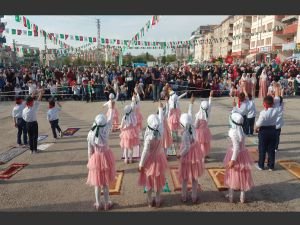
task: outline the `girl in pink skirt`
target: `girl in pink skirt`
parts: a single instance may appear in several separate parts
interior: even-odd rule
[[[180,123],[179,122],[181,113],[179,105],[179,100],[187,94],[188,93],[185,93],[179,96],[172,90],[171,90],[169,94],[169,99],[168,103],[169,107],[168,114],[168,120],[169,128],[171,129],[173,138],[177,141],[178,139],[178,131],[180,127]]]
[[[109,97],[109,101],[104,104],[103,106],[108,106],[108,110],[106,116],[107,116],[107,118],[112,110],[112,130],[113,132],[117,130],[119,126],[119,113],[116,107],[115,102],[116,99],[113,93],[110,93]]]
[[[135,117],[134,109],[133,105],[129,105],[125,106],[124,111],[125,114],[122,119],[120,127],[121,131],[120,138],[120,145],[124,152],[125,158],[124,162],[127,163],[132,163],[133,151],[134,147],[139,145],[140,141],[138,132],[136,128],[137,122],[136,115]],[[128,161],[128,157],[129,155],[129,159]]]
[[[163,147],[166,155],[167,157],[167,150],[172,146],[173,142],[171,130],[170,131],[169,125],[167,119],[167,113],[169,108],[168,101],[167,97],[165,97],[166,101],[165,107],[163,109],[163,125],[164,131],[162,137]]]
[[[87,138],[88,144],[88,162],[87,167],[89,171],[88,173],[87,184],[95,187],[95,195],[96,201],[94,207],[98,210],[104,208],[104,210],[108,210],[112,207],[112,203],[109,197],[109,184],[114,182],[116,174],[115,171],[115,158],[111,150],[108,145],[109,134],[112,124],[112,110],[107,120],[103,114],[100,114],[96,117],[92,127],[88,134]],[[104,204],[100,201],[101,189],[103,190],[104,200]]]
[[[168,167],[167,160],[163,150],[163,142],[162,136],[164,131],[163,126],[163,112],[162,105],[160,102],[159,111],[159,115],[153,114],[148,117],[147,122],[148,125],[145,132],[144,141],[144,148],[141,156],[141,160],[139,164],[139,168],[140,174],[138,184],[146,188],[147,192],[147,198],[148,206],[151,207],[155,206],[159,207],[161,203],[160,195],[163,188],[166,182],[165,173]],[[151,197],[153,190],[156,194],[155,199]]]
[[[212,92],[211,90],[209,99],[207,102],[206,100],[201,102],[200,108],[199,112],[195,115],[195,128],[197,136],[197,139],[200,145],[200,148],[199,148],[202,152],[203,156],[207,157],[210,151],[211,147],[211,142],[212,136],[210,130],[208,126],[208,120],[211,108],[211,101],[213,94],[213,90]]]
[[[196,133],[192,123],[191,107],[190,105],[189,114],[185,113],[181,115],[180,119],[180,123],[183,129],[182,137],[182,141],[180,149],[180,154],[177,156],[180,160],[179,175],[179,179],[182,184],[182,201],[185,202],[187,201],[187,187],[188,181],[192,181],[192,202],[195,203],[198,201],[197,193],[198,185],[198,180],[204,171],[204,160],[202,152],[198,150],[199,142],[198,144]],[[193,104],[194,99],[193,97],[191,103]]]
[[[238,113],[232,113],[229,119],[229,122],[231,127],[229,131],[229,137],[231,141],[231,145],[228,150],[224,159],[224,165],[226,168],[224,180],[225,185],[229,187],[229,192],[228,196],[230,202],[233,202],[233,198],[234,190],[240,190],[240,202],[243,203],[245,202],[245,192],[251,189],[254,185],[251,172],[251,167],[253,163],[251,158],[245,146],[245,136],[242,128],[243,122],[243,116]]]

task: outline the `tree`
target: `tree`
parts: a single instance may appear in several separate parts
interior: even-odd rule
[[[167,55],[166,58],[166,62],[169,63],[176,62],[176,55],[174,54],[170,55]]]
[[[167,56],[162,56],[161,61],[162,64],[165,64],[167,62],[166,57]]]
[[[68,65],[67,66],[71,64],[71,60],[69,56],[66,57],[65,56],[62,60],[62,64],[64,65]]]

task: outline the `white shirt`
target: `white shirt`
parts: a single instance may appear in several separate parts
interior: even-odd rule
[[[22,118],[22,114],[25,107],[25,103],[20,104],[15,106],[14,107],[12,111],[12,117],[17,118]]]
[[[243,149],[245,149],[245,137],[243,137],[241,142],[239,142],[239,138],[237,136],[234,132],[235,131],[231,129],[229,132],[229,137],[232,143],[232,149],[233,153],[231,159],[235,161],[236,160],[238,156],[240,151]]]
[[[50,109],[49,109],[47,113],[47,120],[49,121],[58,120],[59,118],[59,113],[61,110],[61,108],[59,107],[55,107]]]
[[[57,89],[56,85],[52,85],[48,88],[50,89],[50,93],[53,94],[57,93]]]
[[[30,95],[36,91],[36,85],[34,84],[28,84],[29,91],[29,95]]]
[[[233,108],[232,113],[235,113],[236,112],[242,115],[242,116],[246,116],[248,113],[248,100],[244,100],[246,101],[241,102],[241,104],[239,108],[237,104],[237,106]]]
[[[258,120],[256,121],[256,125],[257,127],[268,126],[275,126],[278,114],[278,110],[275,108],[268,108],[268,110],[265,110],[265,109],[261,111]]]
[[[276,129],[278,129],[282,128],[284,124],[283,115],[283,109],[284,107],[283,102],[280,106],[280,99],[279,97],[275,97],[274,100],[274,106],[277,110],[278,112],[278,116],[276,122]]]
[[[254,118],[256,115],[256,108],[255,104],[253,100],[249,100],[248,103],[248,111],[247,118]]]
[[[23,111],[22,115],[23,119],[27,122],[32,122],[37,121],[37,112],[39,108],[40,102],[38,101],[34,101],[34,103],[32,107],[28,107],[26,106]]]

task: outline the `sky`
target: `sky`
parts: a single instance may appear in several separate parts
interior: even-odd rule
[[[31,21],[29,22],[36,24],[39,28],[44,30],[49,33],[59,33],[74,35],[97,37],[97,32],[96,19],[100,19],[101,27],[100,37],[128,40],[132,39],[135,34],[141,29],[152,16],[103,16],[99,15],[89,16],[39,16],[23,15]],[[192,32],[202,25],[211,25],[218,24],[228,16],[222,15],[224,16],[160,16],[160,19],[157,25],[153,27],[142,37],[141,41],[176,41],[189,40]],[[12,44],[14,38],[16,43],[29,45],[33,47],[44,48],[44,41],[42,37],[30,37],[7,34],[4,31],[7,41],[7,45]],[[2,20],[7,23],[6,28],[12,28],[26,30],[22,23],[17,23],[14,16],[5,16]],[[134,55],[146,52],[158,56],[163,54],[163,50],[159,49],[155,50],[147,49],[142,49],[138,50],[127,50]],[[66,43],[74,47],[78,47],[83,45],[88,42],[83,42],[67,40]],[[59,47],[50,43],[46,45],[49,48],[57,48]],[[171,52],[168,50],[167,54]]]

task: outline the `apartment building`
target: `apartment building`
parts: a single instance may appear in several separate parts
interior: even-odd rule
[[[233,28],[234,16],[228,16],[221,24],[221,36],[223,39],[227,37],[228,38],[221,42],[220,48],[221,52],[221,57],[225,58],[232,53],[232,46]]]
[[[222,38],[222,25],[219,25],[215,27],[213,31],[214,42],[213,45],[213,57],[217,58],[221,56],[222,55],[221,52],[221,43],[220,38]]]
[[[231,56],[232,56],[235,62],[239,62],[244,61],[247,55],[249,54],[250,46],[251,30],[252,16],[234,16],[233,29],[233,37],[235,37],[233,40],[232,48],[232,52]]]
[[[203,52],[203,60],[205,61],[209,61],[213,56],[213,40],[212,42],[213,36],[213,32],[208,32],[208,33],[204,35]]]
[[[195,40],[197,44],[194,45],[193,53],[192,51],[190,52],[194,54],[193,55],[194,59],[195,60],[200,62],[204,60],[204,45],[199,43],[203,43],[205,38],[205,34],[206,34],[213,31],[214,27],[218,26],[216,25],[207,25],[205,26],[200,26],[197,30],[193,32],[191,38],[189,39],[193,41]]]
[[[282,20],[285,16],[277,16],[252,16],[252,20],[251,31],[254,35],[251,36],[250,43],[250,54],[247,58],[252,58],[258,61],[262,61],[269,62],[276,57],[277,53],[282,50],[282,44],[285,43],[285,39],[283,35],[283,25]]]

